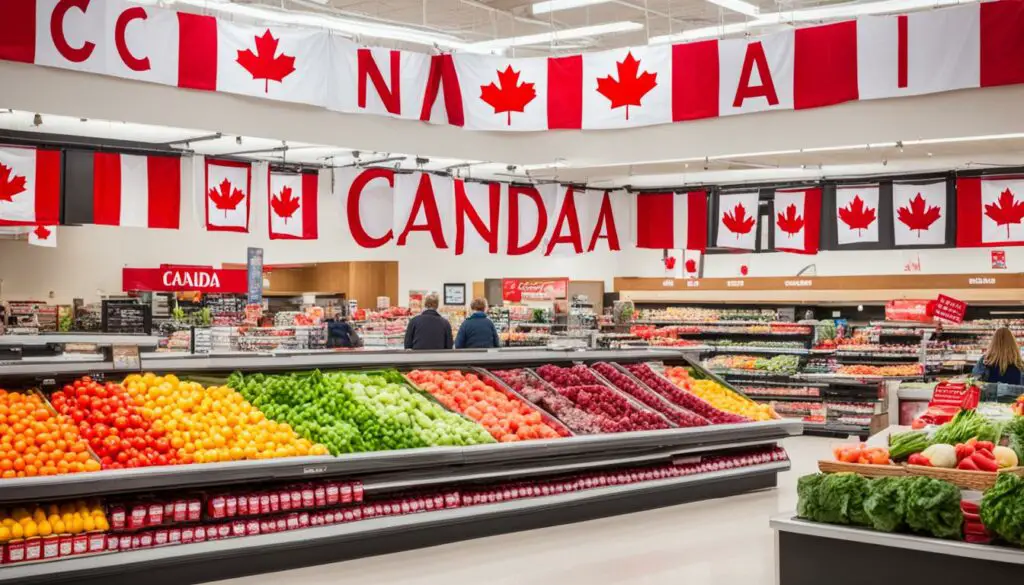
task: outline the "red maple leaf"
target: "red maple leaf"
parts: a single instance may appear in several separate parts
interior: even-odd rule
[[[507,125],[511,126],[511,111],[524,112],[525,106],[535,99],[537,95],[533,83],[519,82],[520,72],[514,71],[510,64],[505,70],[497,72],[499,86],[493,82],[487,85],[481,86],[481,99],[493,107],[495,114],[503,112],[507,113]]]
[[[269,93],[269,80],[282,82],[285,77],[295,71],[295,57],[283,54],[276,56],[279,40],[273,37],[268,28],[263,35],[255,37],[256,51],[255,55],[250,49],[238,51],[237,62],[251,74],[254,79],[265,79],[265,93]]]
[[[208,193],[209,198],[215,205],[217,209],[223,210],[226,218],[228,210],[235,210],[239,204],[245,199],[245,194],[237,188],[234,188],[229,180],[225,178],[219,185],[219,188],[210,189]]]
[[[838,210],[839,219],[845,223],[851,230],[855,229],[858,230],[858,236],[876,220],[876,208],[866,208],[864,202],[857,194],[852,201],[845,207]]]
[[[941,209],[937,206],[928,206],[926,201],[919,192],[910,202],[909,207],[902,207],[898,208],[898,219],[910,229],[918,231],[918,236],[920,239],[922,231],[927,231],[931,225],[941,217]]]
[[[747,265],[741,265],[740,270],[741,275],[745,276],[749,273],[748,267]]]
[[[1006,189],[1001,193],[997,203],[985,204],[985,215],[996,221],[997,225],[1007,225],[1007,237],[1010,238],[1010,224],[1020,224],[1024,218],[1024,202],[1017,202],[1012,191]]]
[[[656,79],[657,73],[644,72],[640,75],[639,70],[640,61],[634,58],[630,51],[624,60],[617,63],[618,80],[613,79],[611,75],[597,79],[597,91],[610,100],[612,109],[625,106],[626,110],[626,119],[629,120],[629,106],[641,106],[641,99],[657,85]]]
[[[23,176],[12,175],[13,169],[0,163],[0,201],[12,202],[13,196],[26,190],[26,178]]]
[[[271,206],[275,214],[282,218],[286,224],[288,218],[292,217],[295,211],[299,209],[300,203],[299,198],[292,196],[292,189],[288,186],[284,186],[281,191],[277,196],[273,196],[271,200]]]
[[[668,256],[663,259],[665,266],[667,270],[672,270],[676,263],[676,258],[673,256]]]
[[[697,265],[695,260],[691,258],[686,260],[685,265],[685,269],[688,273],[692,273],[697,271]]]
[[[726,212],[723,216],[722,222],[728,230],[736,234],[738,239],[740,234],[745,234],[750,232],[755,223],[754,217],[746,215],[746,210],[742,203],[737,203],[731,212]]]
[[[34,231],[37,238],[41,240],[46,240],[50,236],[52,232],[43,225],[38,225]]]
[[[804,227],[804,219],[797,214],[796,204],[790,204],[786,209],[785,214],[781,213],[777,214],[777,224],[780,229],[787,233],[791,237],[799,232]]]

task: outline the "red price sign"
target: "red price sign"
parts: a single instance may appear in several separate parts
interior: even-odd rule
[[[940,294],[935,302],[934,309],[934,316],[941,319],[955,323],[961,323],[964,319],[967,307],[967,303],[942,294]]]
[[[928,313],[928,306],[931,301],[923,300],[900,299],[889,301],[885,308],[886,320],[895,321],[912,321],[931,322],[932,318]]]

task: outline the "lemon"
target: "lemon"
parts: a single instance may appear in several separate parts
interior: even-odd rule
[[[11,537],[14,539],[18,539],[23,538],[24,534],[24,530],[21,524],[13,524],[10,528]]]
[[[81,527],[76,523],[77,532],[81,532],[83,531],[90,532],[96,529],[96,522],[92,516],[86,516],[82,521]]]
[[[24,538],[31,538],[38,535],[38,528],[37,523],[31,520],[24,525]],[[48,521],[46,524],[48,525]]]
[[[5,542],[11,539],[11,532],[9,528],[5,526],[0,526],[0,542]]]
[[[109,530],[109,525],[105,517],[98,517],[96,520],[96,529],[100,531],[105,531]]]

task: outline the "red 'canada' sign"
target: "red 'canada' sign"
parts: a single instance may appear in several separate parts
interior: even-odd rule
[[[183,291],[195,291],[207,293],[247,293],[247,270],[218,270],[211,267],[163,265],[158,268],[122,268],[123,291],[147,291],[160,292]]]
[[[568,279],[502,279],[503,300],[511,302],[518,302],[526,300],[551,300],[567,298]]]

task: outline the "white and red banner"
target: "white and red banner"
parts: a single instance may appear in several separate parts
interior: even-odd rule
[[[93,223],[100,225],[179,229],[182,185],[180,157],[164,156],[142,156],[102,152],[95,152],[93,156]]]
[[[502,200],[504,185],[497,183],[473,182],[456,179],[453,184],[454,194],[455,235],[454,251],[457,256],[468,252],[474,254],[497,254],[500,247],[500,221]]]
[[[251,179],[252,169],[250,164],[241,162],[206,159],[205,174],[204,205],[206,217],[206,230],[211,231],[221,231],[248,232],[251,203]]]
[[[270,171],[268,175],[268,223],[270,239],[286,239],[315,240],[318,236],[318,175],[314,173],[282,173]]]
[[[703,250],[707,248],[708,196],[704,190],[680,193],[636,193],[636,244],[638,248],[665,249],[684,249]]]
[[[971,247],[995,245],[1024,245],[1024,176],[961,178],[957,180],[957,247]]]
[[[0,147],[0,225],[53,225],[59,223],[60,216],[61,178],[61,151],[31,148],[13,147]]]
[[[39,225],[28,231],[28,244],[43,247],[57,247],[57,227],[54,225]]]
[[[454,241],[455,230],[454,195],[452,178],[420,172],[398,174],[395,179],[394,196],[394,223],[395,245],[400,246],[429,247],[437,249],[448,249]]]
[[[195,291],[207,293],[245,293],[247,289],[247,271],[243,269],[215,269],[211,267],[197,266],[163,265],[157,268],[132,268],[126,267],[122,269],[122,291]]]
[[[877,184],[873,185],[846,187],[837,187],[835,200],[836,210],[837,241],[839,245],[862,243],[875,243],[879,241],[879,220],[878,216],[879,196],[879,188]]]
[[[120,0],[6,0],[0,4],[0,59],[114,76],[196,90],[216,91],[325,107],[333,110],[415,119],[482,130],[523,131],[624,128],[770,110],[805,109],[851,101],[926,94],[972,88],[1024,83],[1024,4],[1016,0],[973,3],[905,15],[867,16],[844,22],[787,30],[759,37],[628,48],[549,58],[504,58],[470,54],[439,55],[361,47],[324,29],[283,26],[256,26],[202,14],[182,13]]]
[[[821,206],[821,188],[794,190],[776,190],[774,201],[774,246],[776,250],[806,254],[816,254],[819,250]]]
[[[718,209],[716,246],[723,248],[729,248],[751,250],[757,250],[757,243],[759,215],[759,192],[720,194],[718,198]]]
[[[947,208],[946,181],[941,181],[925,184],[901,183],[893,182],[893,210],[894,244],[898,246],[940,245],[946,243]]]

